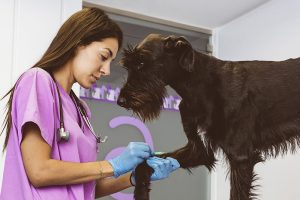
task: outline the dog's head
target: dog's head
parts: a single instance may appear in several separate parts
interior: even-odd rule
[[[192,72],[194,68],[194,51],[190,43],[183,37],[170,36],[164,37],[162,35],[154,34],[150,34],[141,42],[136,47],[129,46],[123,52],[123,57],[120,62],[128,72],[128,76],[127,81],[121,90],[118,100],[118,104],[123,107],[131,110],[144,120],[149,120],[157,118],[163,105],[163,102],[166,92],[165,86],[169,84],[182,74]]]

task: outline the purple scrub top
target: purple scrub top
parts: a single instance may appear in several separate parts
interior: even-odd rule
[[[31,68],[23,74],[17,82],[13,97],[12,106],[12,127],[10,133],[7,149],[4,170],[2,186],[0,197],[1,200],[50,200],[56,199],[67,200],[88,200],[95,199],[95,181],[79,184],[60,186],[51,186],[36,188],[29,181],[25,171],[21,155],[20,146],[22,139],[22,126],[27,122],[33,122],[39,126],[43,139],[52,147],[51,158],[53,159],[79,163],[96,161],[97,157],[97,150],[96,139],[84,122],[83,118],[78,115],[75,105],[68,93],[58,84],[58,87],[61,94],[65,129],[70,132],[70,137],[68,142],[57,142],[56,135],[57,128],[59,127],[59,105],[57,89],[55,83],[50,75],[44,70],[40,68]],[[83,103],[89,118],[91,117],[91,113],[86,104]],[[79,125],[79,117],[81,118],[81,128]]]

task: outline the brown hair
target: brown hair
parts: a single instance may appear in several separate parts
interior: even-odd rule
[[[123,36],[122,32],[119,26],[106,15],[101,9],[95,8],[84,8],[71,16],[60,28],[58,32],[53,40],[47,50],[42,57],[33,67],[38,67],[42,68],[51,74],[55,70],[60,67],[64,66],[67,62],[75,56],[75,53],[78,46],[84,46],[89,44],[95,41],[100,41],[106,38],[115,38],[118,40],[119,48],[120,48],[122,44]],[[12,118],[11,114],[12,106],[12,100],[16,84],[6,93],[2,99],[9,95],[9,99],[6,105],[6,114],[4,122],[4,126],[0,134],[2,134],[6,126],[6,136],[3,151],[7,146],[10,132],[12,125]]]

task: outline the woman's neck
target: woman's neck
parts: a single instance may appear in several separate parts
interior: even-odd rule
[[[58,69],[53,72],[53,75],[55,79],[64,90],[65,90],[69,95],[72,87],[72,86],[74,83],[75,82],[74,77],[70,69],[71,69],[71,67],[67,65]]]

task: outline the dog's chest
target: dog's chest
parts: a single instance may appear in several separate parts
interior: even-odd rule
[[[197,128],[197,134],[202,137],[204,137],[205,133],[206,135],[206,130],[203,128],[199,126]]]
[[[199,126],[197,128],[197,134],[201,139],[203,143],[205,146],[206,148],[208,144],[207,134],[205,133],[207,133],[206,130]]]

